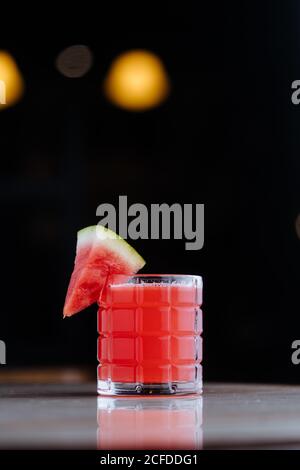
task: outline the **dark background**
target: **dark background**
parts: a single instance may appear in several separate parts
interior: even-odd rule
[[[12,108],[0,112],[0,204],[2,229],[0,338],[7,344],[7,369],[17,366],[78,365],[96,367],[96,306],[69,319],[62,320],[62,308],[75,253],[76,230],[97,223],[96,207],[103,202],[117,204],[119,195],[128,195],[128,203],[205,203],[205,245],[201,251],[185,251],[183,241],[137,241],[132,243],[148,261],[144,272],[201,274],[204,278],[204,373],[207,380],[224,380],[292,382],[300,380],[300,368],[291,364],[291,342],[300,337],[300,283],[299,242],[295,228],[300,192],[300,109],[291,103],[291,82],[300,78],[300,8],[297,2],[261,1],[220,2],[170,6],[167,16],[145,28],[120,30],[116,27],[107,34],[91,27],[92,35],[61,40],[27,42],[0,38],[0,49],[7,49],[17,61],[26,82],[26,92],[21,102]],[[166,66],[173,87],[169,99],[158,108],[142,113],[130,113],[114,107],[103,96],[102,83],[111,61],[121,52],[135,48],[146,48],[158,54]],[[66,78],[53,66],[58,53],[71,44],[86,44],[93,51],[94,63],[88,74],[78,79]]]

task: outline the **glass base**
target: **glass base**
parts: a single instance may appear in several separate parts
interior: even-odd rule
[[[189,394],[202,393],[202,382],[179,382],[157,383],[137,383],[115,382],[98,380],[97,385],[98,394],[103,395],[184,395]]]

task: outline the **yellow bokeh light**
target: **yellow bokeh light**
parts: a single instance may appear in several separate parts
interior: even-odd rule
[[[22,95],[24,90],[24,82],[21,74],[16,63],[13,58],[8,52],[4,51],[0,51],[0,110],[5,109],[13,105],[18,102]]]
[[[157,106],[167,97],[170,87],[169,80],[163,64],[159,58],[154,54],[150,52],[142,50],[134,50],[122,54],[115,59],[111,66],[104,83],[104,88],[106,95],[110,101],[116,105],[128,110],[135,111],[142,111]]]

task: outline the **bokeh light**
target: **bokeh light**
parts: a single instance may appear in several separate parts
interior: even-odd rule
[[[20,99],[24,91],[24,81],[22,77],[21,73],[13,57],[8,52],[4,51],[0,51],[0,110],[3,110],[17,103]]]
[[[169,78],[162,62],[156,55],[148,51],[142,50],[134,50],[123,53],[115,59],[110,68],[104,83],[104,90],[107,97],[113,104],[122,108],[132,111],[141,111],[149,109],[158,105],[168,96],[170,88]]]
[[[90,69],[92,65],[93,61],[93,55],[91,51],[88,46],[82,45],[73,45],[61,51],[56,60],[56,67],[61,74],[69,78],[79,78],[85,75]]]

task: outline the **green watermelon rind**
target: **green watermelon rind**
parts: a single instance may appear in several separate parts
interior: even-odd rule
[[[94,236],[96,232],[100,233],[105,238],[100,238],[99,242],[108,248],[110,248],[115,252],[125,257],[128,262],[132,265],[134,269],[139,270],[145,265],[145,261],[139,253],[128,243],[119,235],[112,230],[103,226],[99,224],[98,225],[85,227],[77,232],[78,242],[77,249],[85,242],[90,242],[91,240],[88,236],[92,237],[93,242],[97,241],[97,237]]]

